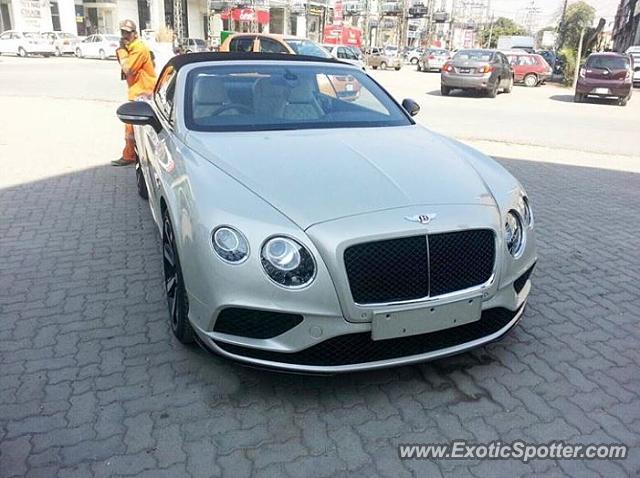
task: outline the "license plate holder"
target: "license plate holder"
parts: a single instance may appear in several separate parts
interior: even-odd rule
[[[471,72],[470,68],[460,68],[460,73],[467,74]]]
[[[372,323],[372,340],[382,340],[428,333],[467,324],[479,320],[481,316],[482,300],[480,296],[470,298],[451,303],[409,310],[390,312],[374,312]]]

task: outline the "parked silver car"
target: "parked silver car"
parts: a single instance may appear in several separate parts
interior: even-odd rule
[[[496,162],[469,147],[429,131],[412,120],[420,107],[410,99],[400,105],[361,69],[329,59],[288,54],[212,53],[174,57],[161,72],[152,102],[127,102],[117,110],[121,120],[134,126],[139,161],[136,166],[139,194],[147,199],[162,237],[164,282],[173,333],[182,343],[196,340],[207,349],[245,363],[301,372],[342,372],[415,363],[466,351],[503,337],[521,318],[531,287],[530,276],[536,260],[534,223],[527,195],[520,183]],[[347,75],[359,82],[361,95],[347,102],[326,86]]]
[[[0,54],[13,54],[21,57],[25,57],[31,55],[40,55],[46,57],[52,56],[55,52],[54,48],[53,41],[39,33],[33,32],[25,32],[9,30],[0,34]]]
[[[495,98],[499,90],[509,94],[512,90],[514,82],[514,73],[506,56],[501,52],[494,50],[472,49],[458,51],[443,67],[441,73],[441,95],[446,96],[454,89],[481,91],[491,98]]]
[[[436,71],[440,72],[442,68],[451,57],[451,52],[445,49],[429,48],[418,58],[417,65],[417,70],[425,72]]]
[[[77,35],[71,33],[56,31],[51,31],[47,32],[43,32],[42,36],[49,39],[53,44],[55,56],[61,56],[65,54],[74,54],[77,43],[80,41]]]
[[[183,49],[185,53],[190,53],[205,52],[209,50],[205,41],[201,39],[191,38],[185,38],[181,43]]]

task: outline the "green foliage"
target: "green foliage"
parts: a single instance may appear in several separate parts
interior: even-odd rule
[[[574,76],[576,64],[577,51],[570,48],[565,48],[559,51],[559,56],[564,58],[565,62],[564,73],[563,81],[566,86],[571,86],[573,83]]]
[[[485,28],[482,32],[482,45],[488,48],[493,48],[497,47],[497,41],[500,36],[505,36],[526,35],[527,33],[525,29],[509,18],[499,17],[493,23],[493,29],[491,34],[491,28]],[[489,38],[491,35],[491,42],[489,45]]]
[[[568,6],[565,17],[565,23],[562,31],[564,35],[563,42],[560,46],[562,48],[569,48],[577,51],[582,28],[587,29],[592,26],[596,15],[596,9],[584,1],[579,1]]]

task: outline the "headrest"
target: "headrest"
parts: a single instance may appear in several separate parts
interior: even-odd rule
[[[215,76],[202,76],[196,80],[193,96],[193,102],[200,105],[207,104],[221,104],[227,101],[227,95],[223,79]]]

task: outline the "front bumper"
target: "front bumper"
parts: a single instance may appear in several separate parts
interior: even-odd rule
[[[480,320],[459,326],[422,334],[375,341],[371,339],[372,323],[350,323],[342,317],[331,317],[305,314],[303,320],[289,330],[273,338],[255,339],[217,332],[209,332],[193,324],[199,343],[208,350],[231,359],[256,366],[303,373],[339,373],[378,369],[429,361],[464,352],[500,339],[512,329],[522,317],[531,287],[530,276],[533,266],[516,281],[505,286],[483,304]],[[429,305],[417,305],[426,311]]]
[[[490,75],[482,76],[464,76],[457,74],[453,75],[443,72],[441,75],[441,84],[450,88],[486,90],[490,87]]]

